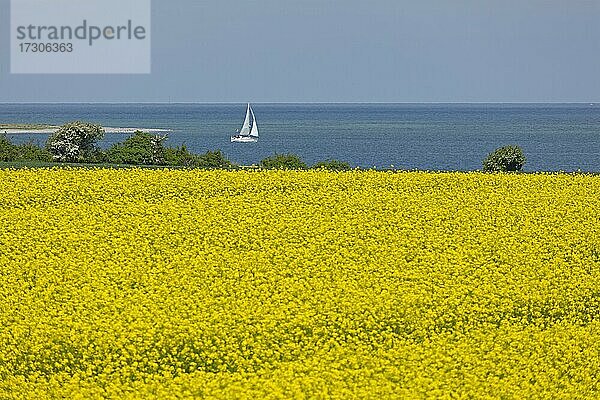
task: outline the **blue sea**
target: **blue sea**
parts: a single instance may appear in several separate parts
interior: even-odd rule
[[[159,128],[172,130],[167,141],[171,146],[184,144],[193,152],[221,149],[232,161],[245,165],[257,164],[261,159],[276,153],[292,153],[300,155],[307,163],[330,159],[346,160],[353,166],[386,168],[438,170],[480,170],[482,159],[490,152],[501,145],[516,144],[523,148],[528,160],[525,171],[600,171],[600,104],[253,104],[260,131],[260,141],[256,143],[230,143],[229,136],[242,126],[246,104],[0,104],[0,123],[43,123],[59,125],[72,120],[83,120],[111,127]],[[15,142],[33,141],[44,144],[47,135],[18,134],[8,136]],[[100,144],[104,148],[124,139],[124,134],[107,134]]]

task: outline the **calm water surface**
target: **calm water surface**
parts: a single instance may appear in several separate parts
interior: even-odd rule
[[[229,136],[242,126],[246,104],[0,104],[0,123],[46,123],[59,125],[72,120],[84,120],[112,127],[128,127],[173,129],[167,142],[172,145],[185,144],[194,153],[220,149],[233,161],[247,166],[275,153],[296,153],[309,163],[332,158],[348,161],[354,166],[412,168],[436,170],[480,170],[482,159],[495,148],[507,144],[518,144],[523,148],[528,159],[526,170],[600,171],[600,105],[580,104],[253,104],[261,135],[259,143],[244,144],[230,143]],[[43,144],[48,135],[9,135],[14,142],[35,141]],[[104,148],[124,139],[124,135],[110,134],[99,144]]]

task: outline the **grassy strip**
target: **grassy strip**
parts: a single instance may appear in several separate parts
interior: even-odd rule
[[[178,166],[158,165],[139,165],[123,164],[101,163],[66,163],[54,162],[32,161],[21,161],[19,162],[0,162],[0,169],[9,169],[38,168],[51,168],[55,167],[60,168],[80,168],[84,169],[105,168],[113,168],[117,169],[134,168],[161,169],[165,168],[174,169],[180,169],[185,167]]]
[[[69,163],[57,162],[35,161],[20,161],[8,162],[0,161],[0,170],[5,169],[45,168],[70,168],[93,169],[103,168],[112,169],[129,169],[133,168],[148,169],[194,169],[199,167],[195,167],[172,165],[144,165],[126,164],[104,163]],[[233,169],[244,170],[256,170],[260,168],[257,166],[239,166],[233,165],[229,170]]]

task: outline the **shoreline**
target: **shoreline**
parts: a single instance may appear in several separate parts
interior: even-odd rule
[[[104,127],[104,132],[108,134],[132,134],[137,131],[140,131],[146,133],[166,133],[173,132],[173,129],[146,128],[124,128]],[[61,127],[54,127],[56,128],[28,129],[25,128],[21,129],[14,129],[16,128],[8,129],[0,129],[0,133],[11,134],[51,134],[55,132]]]

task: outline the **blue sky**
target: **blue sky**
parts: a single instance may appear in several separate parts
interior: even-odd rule
[[[9,75],[9,0],[0,0],[0,102],[245,102],[600,102],[600,1],[559,0],[419,0],[412,1],[390,0],[254,0],[154,0],[152,16],[152,75]]]

